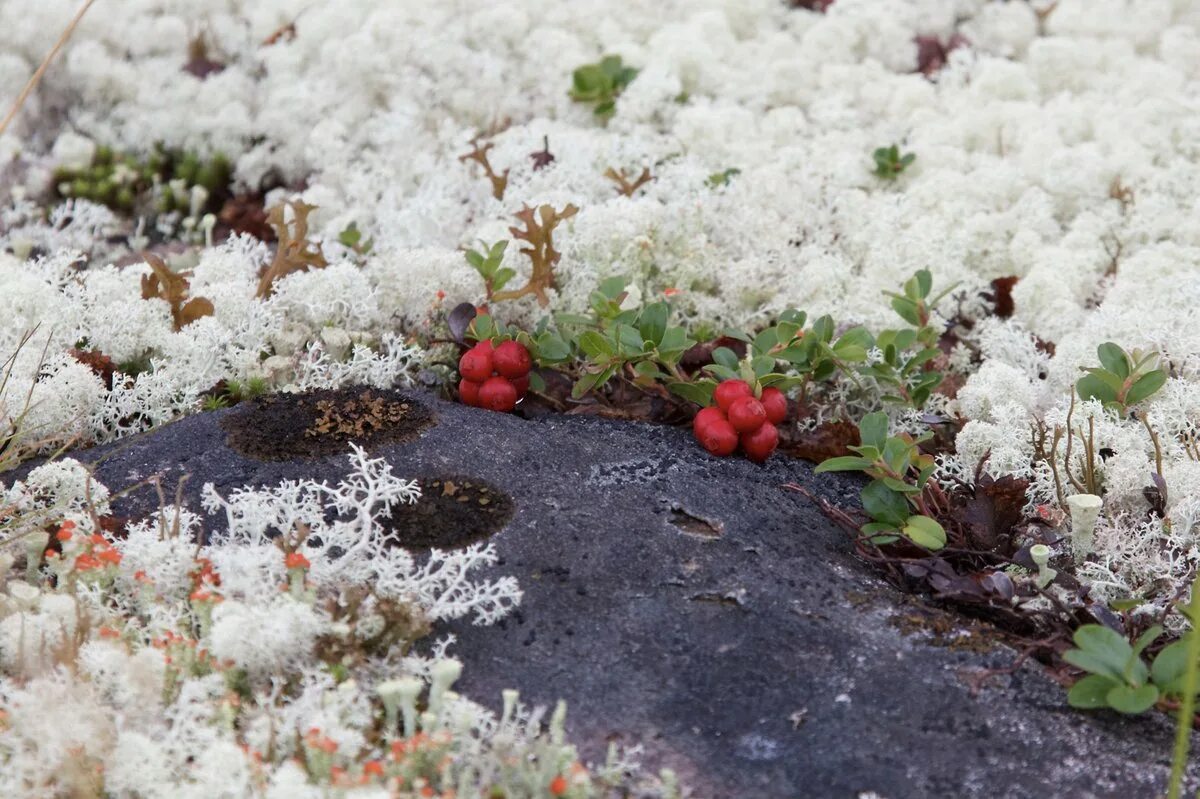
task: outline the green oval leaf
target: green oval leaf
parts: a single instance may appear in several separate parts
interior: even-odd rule
[[[1138,687],[1133,687],[1125,685],[1115,685],[1109,691],[1106,697],[1108,705],[1116,711],[1126,714],[1139,714],[1153,706],[1158,699],[1159,693],[1155,685],[1145,685]]]
[[[938,550],[946,545],[946,536],[944,528],[935,520],[927,516],[921,515],[915,515],[909,517],[902,531],[912,542],[931,550]]]

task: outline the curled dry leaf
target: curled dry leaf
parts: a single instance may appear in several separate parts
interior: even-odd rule
[[[177,331],[199,318],[213,314],[214,306],[209,299],[202,297],[189,297],[191,271],[173,272],[162,259],[148,252],[143,254],[145,261],[152,269],[152,273],[141,278],[142,299],[163,299],[169,303],[175,330]]]
[[[515,216],[525,225],[524,229],[513,226],[508,229],[515,238],[529,243],[520,250],[532,261],[532,270],[527,284],[519,289],[498,292],[491,297],[493,301],[512,300],[531,294],[535,295],[539,304],[544,307],[550,303],[546,291],[555,286],[554,268],[562,256],[554,247],[553,231],[560,222],[575,215],[579,211],[576,206],[569,204],[560,211],[547,203],[536,208],[526,206]]]
[[[300,201],[286,201],[268,210],[267,222],[275,231],[279,242],[273,261],[261,275],[256,295],[260,298],[266,298],[272,294],[275,282],[288,274],[306,271],[312,268],[325,268],[328,263],[319,244],[308,240],[308,215],[317,207]],[[285,210],[288,206],[293,210],[291,223],[285,221]]]
[[[493,197],[498,200],[503,199],[510,170],[506,169],[503,173],[497,174],[491,165],[488,158],[488,152],[494,147],[494,143],[490,142],[481,145],[481,139],[477,138],[471,141],[473,150],[459,157],[459,162],[473,161],[482,167],[492,186]]]
[[[618,193],[626,197],[631,197],[639,188],[653,180],[649,168],[644,168],[638,177],[632,181],[623,169],[619,172],[610,166],[603,175],[617,185]]]

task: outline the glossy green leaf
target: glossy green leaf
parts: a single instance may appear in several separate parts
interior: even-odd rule
[[[873,520],[884,522],[896,527],[903,525],[908,517],[910,510],[908,503],[902,495],[890,489],[880,481],[874,480],[863,489],[860,496],[864,509]]]
[[[1167,379],[1166,371],[1156,369],[1145,374],[1135,381],[1127,393],[1125,399],[1126,403],[1131,405],[1143,401],[1161,389]]]
[[[1107,342],[1100,345],[1097,350],[1098,357],[1104,368],[1123,380],[1130,375],[1131,365],[1128,356],[1122,348],[1113,342]]]
[[[945,531],[941,524],[928,516],[920,515],[913,515],[908,518],[907,522],[902,529],[903,534],[915,543],[930,550],[938,550],[945,546],[947,540]]]
[[[1105,676],[1090,674],[1077,681],[1068,692],[1068,702],[1071,707],[1082,709],[1096,709],[1108,707],[1108,692],[1118,684]]]
[[[863,417],[859,425],[860,436],[863,444],[881,450],[885,447],[888,435],[889,423],[888,417],[884,412],[876,411]]]

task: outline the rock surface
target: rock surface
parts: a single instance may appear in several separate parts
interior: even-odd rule
[[[930,797],[1152,797],[1160,794],[1168,771],[1172,730],[1164,716],[1129,719],[1071,711],[1062,690],[1033,665],[992,679],[973,698],[968,680],[984,669],[1011,665],[1016,655],[890,589],[850,556],[846,538],[800,495],[779,488],[796,480],[843,502],[853,502],[857,486],[833,476],[814,477],[807,464],[775,456],[766,466],[706,456],[682,430],[575,416],[527,421],[424,398],[438,422],[412,441],[377,446],[400,475],[416,478],[473,477],[509,494],[516,508],[510,524],[492,537],[503,559],[497,570],[517,576],[526,594],[519,613],[496,627],[457,626],[454,653],[466,663],[462,692],[496,706],[501,688],[517,687],[529,703],[569,702],[568,731],[590,759],[602,759],[608,740],[644,744],[646,766],[674,768],[699,797]],[[296,478],[337,479],[347,468],[342,455],[285,461],[256,461],[229,449],[221,422],[237,409],[187,418],[157,431],[80,455],[98,463],[97,478],[115,490],[162,472],[168,497],[181,474],[190,474],[183,493],[194,507],[203,482],[223,490]],[[147,487],[120,500],[119,513],[138,516],[157,507],[157,494]],[[932,645],[929,632],[901,631],[931,622],[958,646]]]

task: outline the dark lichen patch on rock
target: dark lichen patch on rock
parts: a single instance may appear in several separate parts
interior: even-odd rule
[[[409,550],[420,551],[436,548],[445,550],[461,548],[486,538],[504,528],[512,518],[515,506],[510,497],[489,483],[466,477],[447,476],[418,480],[422,497],[413,505],[394,508],[390,520],[384,520],[384,527],[394,535],[395,544]]]
[[[344,453],[351,441],[369,449],[381,445],[409,441],[434,424],[433,414],[425,404],[401,392],[359,386],[332,390],[315,390],[299,394],[276,394],[241,404],[221,421],[229,447],[247,457],[273,461],[307,457],[320,457]]]
[[[891,617],[888,623],[906,636],[921,636],[927,643],[957,651],[984,653],[990,652],[999,646],[1001,638],[994,628],[980,622],[955,616],[931,607],[918,605],[914,602],[906,602],[911,608]]]

